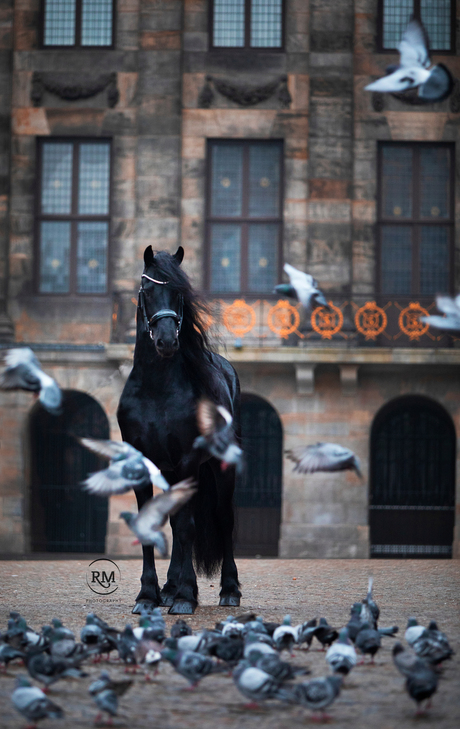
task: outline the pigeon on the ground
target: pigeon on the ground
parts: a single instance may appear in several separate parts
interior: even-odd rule
[[[272,699],[277,699],[286,702],[290,700],[290,692],[283,688],[275,678],[260,668],[253,666],[247,666],[244,661],[234,669],[232,676],[235,684],[238,689],[244,696],[250,700],[250,704],[246,704],[246,708],[259,708],[260,702]]]
[[[299,300],[306,312],[319,306],[329,309],[328,303],[322,291],[319,289],[317,281],[309,274],[303,272],[287,263],[284,263],[284,270],[290,280],[290,284],[280,284],[275,287],[275,293]]]
[[[170,634],[172,638],[177,638],[190,635],[192,634],[192,630],[191,626],[187,624],[185,620],[179,618],[171,628]]]
[[[357,635],[355,641],[355,646],[363,656],[361,663],[364,662],[364,655],[371,655],[371,663],[374,664],[374,658],[381,646],[381,637],[377,630],[373,629],[368,623],[364,623]]]
[[[418,97],[427,103],[433,103],[441,101],[450,95],[454,87],[454,81],[452,75],[446,66],[442,64],[433,65],[430,69],[429,42],[425,28],[419,20],[412,18],[404,31],[398,47],[400,55],[400,63],[396,66],[388,66],[387,75],[366,86],[365,90],[384,93],[399,93],[418,88]]]
[[[450,658],[455,653],[449,644],[445,635],[438,630],[436,625],[436,629],[428,628],[412,643],[412,647],[416,654],[430,663],[430,664],[437,665]]]
[[[319,642],[320,642],[322,646],[322,650],[325,650],[326,646],[330,646],[338,637],[339,634],[337,630],[329,625],[326,618],[320,618],[319,623],[314,632],[314,635]]]
[[[362,626],[362,621],[361,623],[360,617],[362,609],[362,602],[357,602],[352,605],[350,612],[351,616],[349,621],[345,626],[348,632],[348,636],[353,643],[355,643],[356,637]]]
[[[80,655],[74,658],[56,658],[41,650],[37,653],[26,653],[24,659],[28,672],[31,677],[44,684],[46,688],[64,678],[80,678],[85,677],[88,675],[80,669],[80,665],[86,656]]]
[[[0,644],[0,666],[3,665],[4,667],[5,672],[10,662],[16,659],[24,659],[24,653],[6,643]]]
[[[275,629],[273,636],[274,645],[278,651],[286,650],[292,653],[293,647],[296,642],[298,637],[298,630],[292,626],[290,615],[285,615],[282,625]]]
[[[405,687],[411,698],[415,701],[417,706],[416,715],[424,713],[421,707],[422,702],[426,700],[425,710],[431,706],[431,698],[437,689],[438,681],[438,676],[430,667],[426,667],[408,675],[406,680]]]
[[[70,638],[67,630],[62,630],[59,628],[53,631],[50,641],[50,652],[53,658],[71,658],[79,656],[84,660],[88,655],[87,648],[81,643],[77,643],[74,638]]]
[[[200,434],[195,440],[193,446],[196,449],[200,448],[220,461],[222,470],[226,469],[229,465],[235,466],[237,472],[241,473],[243,469],[243,452],[236,442],[233,420],[232,416],[224,406],[218,405],[203,397],[197,404],[197,423]]]
[[[166,523],[168,515],[176,513],[196,492],[194,479],[190,478],[176,484],[166,492],[159,495],[147,501],[138,513],[124,512],[120,514],[142,545],[155,545],[164,558],[167,554],[167,546],[166,539],[160,528]]]
[[[48,717],[53,718],[62,718],[64,714],[63,710],[48,698],[40,688],[33,686],[25,676],[18,676],[16,680],[16,687],[11,697],[13,704],[17,711],[23,715],[26,719],[34,724],[39,721]]]
[[[134,671],[137,664],[135,654],[138,641],[135,636],[131,625],[127,624],[117,640],[117,647],[120,659],[128,666],[134,666]]]
[[[90,649],[94,656],[100,655],[104,653],[109,655],[111,651],[117,649],[117,640],[120,632],[113,628],[92,613],[88,613],[85,626],[81,629],[80,638],[81,642]]]
[[[295,462],[294,472],[305,473],[311,473],[319,471],[331,472],[347,470],[354,470],[361,479],[362,475],[360,468],[360,462],[356,455],[349,449],[337,444],[319,442],[313,445],[295,447],[284,452],[290,459]]]
[[[401,674],[407,678],[409,675],[420,671],[424,671],[429,666],[427,662],[421,658],[417,656],[415,652],[411,649],[405,649],[399,641],[393,646],[392,655],[394,664]]]
[[[247,635],[250,633],[255,633],[259,634],[268,635],[268,631],[264,624],[262,616],[256,616],[254,619],[247,622],[244,625],[243,634]]]
[[[164,491],[168,491],[170,486],[157,467],[139,451],[128,443],[120,441],[102,440],[82,437],[77,439],[83,446],[94,453],[110,460],[108,467],[90,475],[87,479],[82,482],[86,491],[99,496],[108,496],[125,493],[132,489],[136,490],[152,484]]]
[[[422,635],[425,630],[424,626],[419,625],[415,617],[410,617],[407,624],[405,634],[405,638],[409,645],[412,647],[415,641]]]
[[[191,689],[195,688],[204,677],[213,672],[221,670],[212,659],[199,653],[191,651],[177,651],[167,648],[162,651],[162,656],[171,663],[177,672],[189,681]]]
[[[339,632],[339,637],[329,648],[326,654],[326,660],[333,672],[338,674],[347,675],[357,663],[357,658],[355,649],[348,637],[348,632],[346,628]]]
[[[243,658],[245,644],[243,638],[238,635],[229,635],[220,637],[220,639],[215,638],[213,642],[208,646],[207,651],[208,654],[221,660],[228,664],[232,665],[239,661]]]
[[[460,294],[455,297],[443,296],[438,295],[436,298],[436,302],[437,308],[445,314],[445,316],[436,315],[424,316],[420,316],[420,321],[427,324],[432,327],[440,330],[454,333],[460,331]]]
[[[293,679],[297,676],[310,673],[309,669],[305,667],[295,667],[286,661],[281,660],[278,654],[267,654],[259,653],[255,650],[250,654],[249,661],[250,664],[264,671],[275,678],[280,683]]]
[[[253,651],[259,651],[265,654],[277,654],[276,650],[270,645],[258,639],[261,634],[253,633],[249,633],[246,637],[245,643],[244,654],[244,658],[250,659],[250,656]]]
[[[90,684],[88,690],[100,710],[100,712],[95,720],[95,724],[100,720],[102,712],[109,714],[109,723],[111,723],[111,718],[117,714],[118,706],[118,698],[122,696],[131,686],[133,682],[132,680],[113,681],[107,671],[102,671],[99,679]]]
[[[297,645],[301,646],[306,643],[308,649],[310,648],[315,632],[317,625],[317,617],[303,623],[297,627]]]
[[[8,349],[4,357],[6,368],[0,376],[0,389],[11,390],[24,390],[33,392],[37,395],[40,403],[50,413],[56,415],[60,414],[62,402],[62,393],[55,380],[45,373],[42,369],[39,361],[29,347]]]
[[[139,621],[139,628],[134,628],[133,632],[137,640],[146,639],[162,643],[165,638],[165,622],[160,614],[160,620],[152,620],[152,616],[142,616]]]
[[[310,709],[315,713],[320,712],[320,719],[324,721],[329,718],[325,711],[326,708],[332,704],[339,694],[342,684],[342,676],[332,676],[311,679],[310,681],[300,683],[294,686],[292,690],[292,700],[297,703]]]

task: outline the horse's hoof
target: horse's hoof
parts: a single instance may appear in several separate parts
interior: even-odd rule
[[[168,612],[169,614],[178,615],[193,615],[195,611],[196,605],[189,601],[185,600],[175,600],[170,608]]]
[[[132,614],[144,615],[148,615],[153,614],[153,609],[159,605],[150,600],[139,600],[135,605],[132,611]]]
[[[239,607],[240,605],[240,596],[229,594],[231,595],[225,595],[221,596],[219,603],[219,606],[224,606]]]
[[[173,606],[174,602],[174,597],[170,595],[164,595],[163,597],[162,595],[162,600],[161,605],[165,607],[169,607]]]

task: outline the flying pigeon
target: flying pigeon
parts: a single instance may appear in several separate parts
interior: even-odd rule
[[[420,321],[427,324],[436,329],[451,332],[460,332],[460,294],[453,298],[446,296],[436,296],[436,302],[437,308],[447,316],[434,315],[428,316],[421,316]]]
[[[318,287],[317,281],[309,274],[303,272],[287,263],[284,263],[284,269],[290,280],[290,284],[280,284],[275,287],[274,291],[279,294],[293,298],[301,302],[302,306],[308,311],[317,307],[322,306],[329,309],[328,304],[324,295]]]
[[[433,103],[441,101],[450,95],[454,87],[454,82],[450,71],[442,64],[433,65],[430,69],[429,44],[428,38],[425,28],[419,20],[412,18],[404,31],[398,48],[400,55],[400,63],[396,66],[388,66],[387,75],[366,86],[365,90],[376,92],[384,92],[396,93],[418,88],[418,97],[427,103]]]
[[[18,676],[16,680],[16,687],[11,697],[13,704],[17,711],[23,715],[29,721],[35,723],[40,720],[48,717],[55,718],[62,718],[64,714],[63,710],[49,699],[41,689],[33,686],[27,678],[23,676]]]
[[[326,654],[326,660],[333,672],[338,674],[347,675],[357,663],[356,651],[348,637],[348,633],[347,629],[342,629],[339,634],[339,638],[329,648]]]
[[[161,555],[165,557],[167,553],[167,545],[165,535],[159,530],[166,522],[168,515],[176,513],[195,493],[195,482],[190,478],[175,484],[170,490],[147,501],[138,513],[124,512],[120,514],[142,545],[155,545],[159,550]]]
[[[234,465],[238,473],[242,473],[243,465],[243,451],[236,443],[232,416],[224,406],[218,405],[207,399],[203,398],[197,404],[197,422],[200,435],[195,440],[193,445],[195,449],[201,448],[220,461],[222,470],[226,469],[229,465]]]
[[[337,444],[317,442],[316,444],[307,446],[299,446],[285,452],[288,457],[296,464],[293,470],[302,473],[310,473],[321,471],[332,472],[346,470],[355,470],[359,477],[362,478],[362,474],[360,468],[360,462],[356,455],[349,449]]]
[[[339,694],[342,684],[342,676],[326,676],[328,677],[317,678],[295,685],[292,690],[292,699],[297,703],[310,709],[314,712],[321,712],[321,720],[325,720],[329,717],[325,713],[325,709],[332,704]]]
[[[47,411],[55,415],[59,415],[61,411],[62,393],[55,380],[45,373],[41,368],[40,362],[29,347],[8,349],[4,357],[6,368],[0,376],[0,389],[20,389],[36,393],[41,404]]]
[[[140,489],[152,484],[164,491],[168,491],[170,486],[157,467],[139,451],[126,442],[94,439],[85,437],[77,439],[81,445],[101,456],[110,459],[110,463],[107,468],[90,475],[83,483],[86,491],[99,496],[108,496],[122,494],[134,489]]]

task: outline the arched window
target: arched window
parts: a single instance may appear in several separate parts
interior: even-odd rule
[[[82,552],[103,553],[105,549],[106,526],[108,514],[108,500],[87,494],[79,484],[88,474],[106,466],[108,461],[99,458],[80,445],[74,436],[84,436],[105,439],[110,437],[108,420],[101,406],[91,397],[84,393],[70,390],[64,392],[62,414],[58,416],[49,413],[37,404],[32,411],[29,424],[31,477],[31,545],[33,551],[46,552]]]
[[[370,540],[372,557],[396,557],[447,558],[452,556],[452,546],[455,511],[455,469],[456,437],[454,425],[448,413],[433,400],[418,396],[408,396],[394,400],[382,408],[375,418],[371,434]]]
[[[256,396],[243,393],[241,399],[241,421],[242,447],[245,453],[245,469],[243,475],[237,479],[235,495],[236,517],[236,536],[235,553],[241,556],[277,556],[281,514],[282,484],[282,427],[281,422],[274,408],[265,400]]]

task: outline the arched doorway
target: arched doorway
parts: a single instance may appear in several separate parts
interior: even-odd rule
[[[46,552],[81,552],[104,553],[108,511],[108,500],[87,494],[79,484],[87,475],[104,467],[108,461],[99,458],[80,445],[74,436],[85,436],[106,439],[110,437],[109,422],[101,406],[91,397],[85,393],[69,390],[63,393],[62,415],[57,416],[49,413],[38,403],[32,411],[29,423],[31,479],[31,546],[33,551]]]
[[[428,398],[417,396],[408,396],[394,400],[382,408],[375,418],[371,434],[371,458],[370,527],[371,557],[390,558],[451,558],[455,513],[455,475],[456,437],[454,425],[448,413],[436,402]]]
[[[245,471],[237,480],[235,493],[236,523],[235,553],[240,556],[277,556],[281,516],[282,482],[282,427],[281,422],[274,408],[265,400],[257,396],[243,393],[241,397],[241,423],[242,447],[245,453]]]

